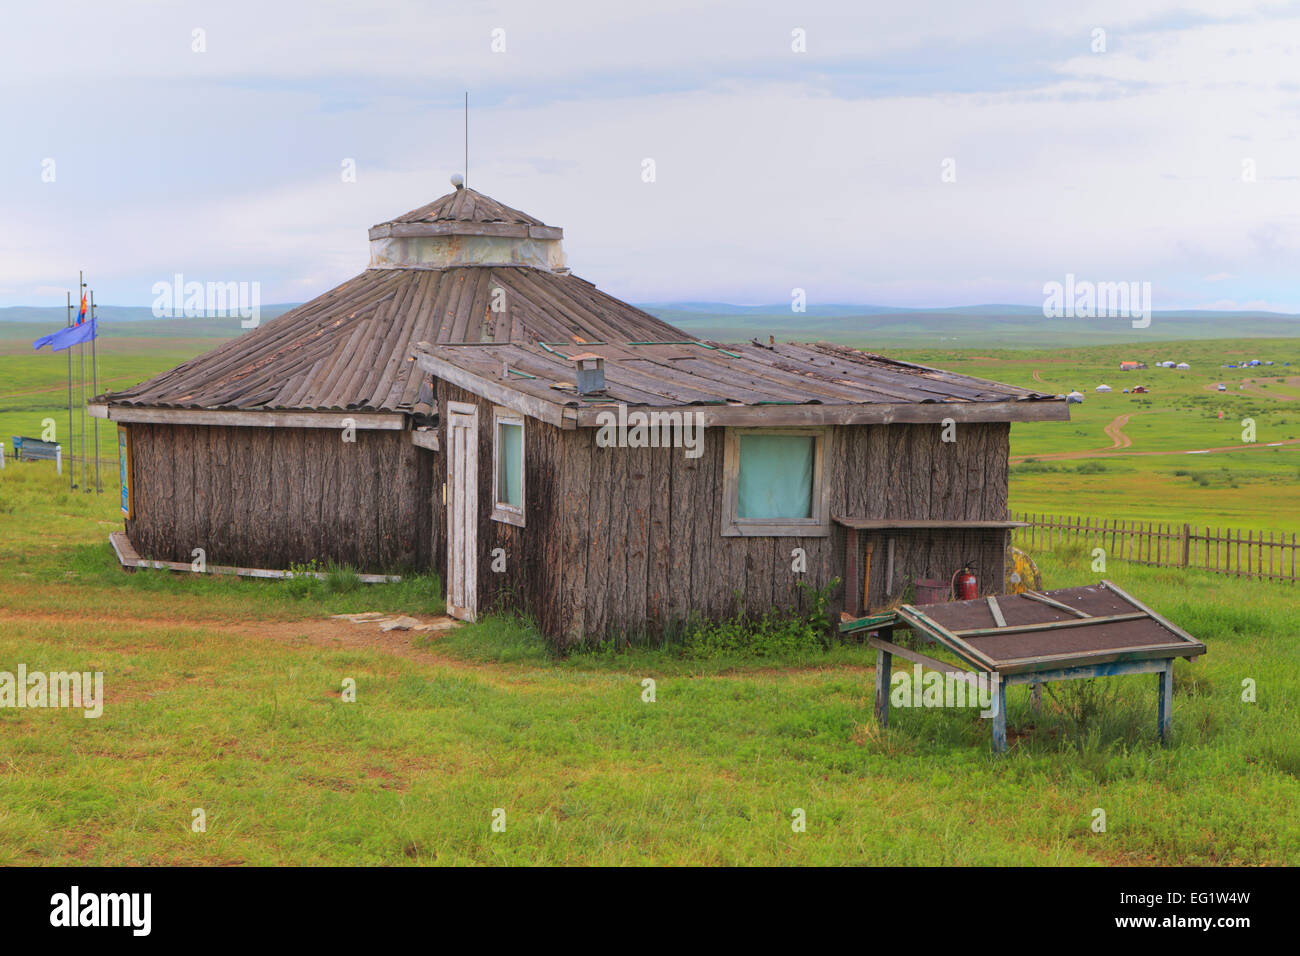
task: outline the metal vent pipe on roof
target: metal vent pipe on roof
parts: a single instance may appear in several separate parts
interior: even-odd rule
[[[573,356],[572,360],[575,364],[576,384],[578,392],[583,395],[603,393],[606,388],[604,365],[604,358],[593,353],[587,352]]]

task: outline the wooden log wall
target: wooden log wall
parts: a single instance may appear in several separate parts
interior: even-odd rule
[[[433,453],[413,446],[406,432],[357,430],[355,443],[344,442],[334,429],[132,424],[134,519],[126,522],[128,535],[140,555],[158,560],[191,561],[194,548],[204,548],[208,563],[282,569],[316,560],[322,567],[332,561],[370,572],[426,569],[434,562]]]
[[[835,525],[829,537],[722,537],[721,528],[724,429],[706,429],[703,456],[690,460],[681,449],[597,448],[594,429],[563,430],[525,419],[526,528],[491,520],[492,404],[448,383],[438,382],[440,420],[445,422],[447,399],[475,404],[479,409],[479,610],[510,603],[531,613],[544,633],[562,647],[615,636],[662,632],[694,614],[714,618],[773,609],[807,609],[807,596],[798,581],[818,589],[839,577],[828,611],[836,617],[844,606],[846,530]],[[959,424],[956,443],[942,443],[940,425],[845,426],[830,429],[831,512],[870,518],[1006,520],[1009,424]],[[1001,592],[1007,532],[962,530],[896,534],[894,593],[914,578],[949,578],[967,559],[976,562],[982,594]],[[872,604],[885,604],[885,534],[861,535],[861,550],[872,536],[877,541],[871,568]],[[492,550],[506,549],[507,573],[491,572]],[[792,553],[798,547],[807,553],[807,573],[795,574]]]
[[[843,464],[836,467],[844,482],[842,513],[871,519],[1000,520],[1008,519],[1009,423],[967,423],[957,425],[953,442],[943,442],[941,425],[925,424],[839,428],[838,447],[843,449]],[[948,579],[968,561],[974,563],[980,595],[1003,593],[1008,532],[994,529],[910,530],[860,532],[856,567],[865,574],[867,547],[872,546],[868,608],[879,608],[900,601],[908,583],[923,579]],[[887,591],[888,540],[894,538],[895,563],[892,585]],[[836,529],[841,542],[846,541],[844,529]]]

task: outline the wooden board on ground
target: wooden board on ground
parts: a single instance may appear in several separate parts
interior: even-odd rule
[[[143,568],[148,568],[178,572],[201,573],[272,579],[288,579],[296,576],[311,577],[323,580],[329,576],[327,572],[300,571],[296,572],[271,569],[249,568],[219,565],[207,565],[202,572],[196,571],[191,563],[174,561],[153,560],[140,557],[125,532],[110,532],[109,539],[118,560],[122,567],[128,571]],[[369,584],[401,582],[399,575],[359,574],[355,575],[361,583]]]

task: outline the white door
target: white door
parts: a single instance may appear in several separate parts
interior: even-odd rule
[[[476,620],[477,600],[476,587],[478,438],[477,407],[449,401],[447,429],[447,494],[448,578],[447,613],[452,616],[467,621]]]

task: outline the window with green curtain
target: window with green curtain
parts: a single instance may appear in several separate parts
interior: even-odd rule
[[[739,439],[739,466],[737,504],[737,519],[805,519],[813,517],[814,458],[816,445],[816,435],[742,435]]]
[[[498,422],[497,477],[497,498],[499,503],[522,509],[523,505],[523,463],[522,459],[523,427],[519,423]]]

